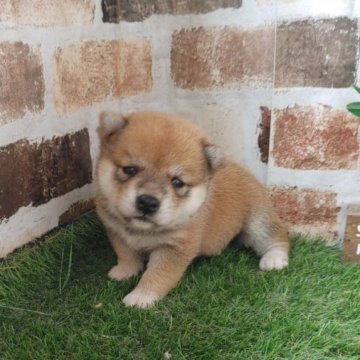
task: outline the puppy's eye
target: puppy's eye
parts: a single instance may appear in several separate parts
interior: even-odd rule
[[[123,172],[128,176],[133,176],[137,174],[138,172],[138,168],[133,166],[125,166],[123,167],[122,168]]]
[[[185,185],[184,182],[179,179],[175,177],[171,179],[171,181],[174,188],[180,189],[181,188]]]

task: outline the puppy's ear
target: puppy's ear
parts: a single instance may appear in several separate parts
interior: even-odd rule
[[[120,114],[108,111],[105,111],[100,114],[100,124],[98,130],[98,132],[101,144],[105,143],[117,132],[123,128],[128,124],[128,121]]]
[[[205,157],[207,161],[208,167],[212,172],[222,165],[224,158],[224,156],[221,150],[216,146],[212,144],[206,143],[208,142],[203,142],[203,146]]]

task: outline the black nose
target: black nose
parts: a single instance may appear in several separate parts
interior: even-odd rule
[[[144,194],[137,197],[136,202],[136,206],[139,211],[144,215],[148,214],[152,214],[156,212],[159,208],[160,207],[160,203],[158,199],[153,196]]]

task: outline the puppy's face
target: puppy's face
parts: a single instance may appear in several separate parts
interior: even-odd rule
[[[221,159],[215,147],[207,144],[205,136],[197,127],[192,124],[164,114],[147,112],[134,114],[125,119],[119,115],[111,113],[102,113],[101,118],[101,123],[99,131],[102,148],[97,170],[97,181],[100,193],[109,212],[125,224],[127,228],[136,231],[158,231],[175,228],[183,224],[196,213],[206,199],[209,178]]]

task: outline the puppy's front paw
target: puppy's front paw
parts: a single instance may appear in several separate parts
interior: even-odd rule
[[[273,248],[263,255],[263,257],[261,258],[259,266],[261,270],[265,271],[274,270],[280,270],[284,268],[288,265],[288,256],[287,252],[282,249],[277,248]]]
[[[156,294],[148,292],[145,292],[141,290],[135,288],[134,290],[124,297],[123,302],[126,306],[132,306],[140,308],[147,308],[153,306],[154,304],[159,298]]]
[[[124,280],[136,275],[141,270],[141,266],[137,264],[128,264],[120,263],[112,268],[108,273],[108,276],[110,279],[119,281]]]

